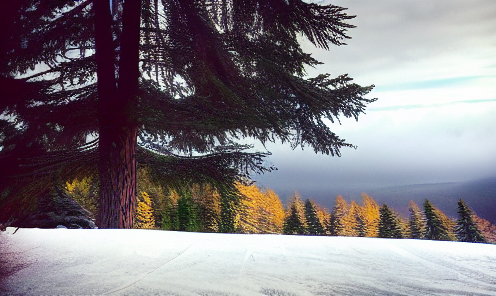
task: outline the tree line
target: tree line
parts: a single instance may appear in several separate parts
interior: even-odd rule
[[[403,238],[471,242],[496,242],[490,233],[495,231],[495,225],[483,226],[487,221],[480,218],[470,210],[463,200],[458,201],[458,220],[450,219],[439,209],[426,199],[422,208],[410,200],[408,217],[403,217],[385,204],[380,207],[373,198],[363,192],[361,205],[352,200],[349,204],[342,196],[336,196],[335,207],[330,211],[310,199],[303,199],[297,192],[290,198],[285,207],[276,193],[270,189],[262,189],[252,184],[236,183],[240,198],[226,200],[211,186],[203,184],[196,184],[179,190],[158,186],[150,180],[151,176],[147,169],[138,169],[138,201],[133,228],[204,232],[245,233],[263,233],[297,235],[343,236],[360,237]],[[97,190],[98,185],[89,178],[80,180],[76,179],[66,183],[66,190],[83,206],[94,213],[98,213]]]

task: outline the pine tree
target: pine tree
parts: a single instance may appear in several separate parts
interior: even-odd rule
[[[335,205],[331,214],[329,226],[329,232],[331,236],[341,236],[345,235],[345,222],[344,220],[347,215],[348,211],[348,206],[346,202],[342,196],[338,195],[336,198]]]
[[[134,228],[146,229],[150,229],[155,228],[155,220],[153,214],[152,202],[147,192],[141,192],[141,198],[138,202],[135,223]]]
[[[100,184],[98,226],[102,228],[132,228],[136,203],[136,163],[148,165],[152,175],[166,187],[177,189],[194,184],[212,184],[223,197],[223,224],[231,224],[236,196],[234,184],[253,172],[267,171],[261,163],[266,154],[244,152],[248,146],[235,143],[239,138],[250,137],[264,143],[277,140],[297,146],[309,145],[317,152],[338,156],[342,147],[354,147],[334,134],[323,119],[334,121],[341,116],[358,118],[372,100],[363,98],[374,86],[361,87],[345,74],[331,79],[327,74],[306,78],[305,67],[320,64],[302,49],[298,41],[302,35],[317,47],[328,49],[330,44],[342,45],[347,38],[346,31],[353,26],[346,22],[352,18],[341,7],[294,1],[289,5],[284,1],[207,1],[199,0],[169,1],[115,0],[111,11],[109,1],[28,0],[24,1],[1,1],[2,37],[0,69],[0,88],[4,94],[0,104],[0,137],[2,177],[0,183],[2,210],[0,220],[7,219],[29,205],[25,197],[33,199],[57,183],[88,175],[98,176]]]
[[[304,225],[301,220],[300,213],[299,215],[298,210],[295,204],[291,204],[289,214],[285,220],[283,228],[283,233],[286,234],[304,234],[306,233]]]
[[[459,241],[465,242],[482,243],[486,243],[486,240],[479,230],[472,218],[472,213],[465,203],[461,198],[458,203],[458,211],[459,217],[456,224],[455,232],[457,237]]]
[[[192,200],[190,192],[181,192],[180,197],[177,202],[177,223],[178,227],[177,230],[182,231],[188,231],[197,232],[201,230],[202,228],[201,222],[199,216],[198,209],[198,205]]]
[[[220,195],[208,184],[201,185],[195,184],[192,188],[192,198],[198,206],[199,215],[200,223],[202,226],[202,232],[218,232],[219,228],[220,212],[221,212],[220,205]]]
[[[306,225],[307,225],[304,213],[304,206],[300,196],[296,191],[288,205],[288,207],[286,212],[286,216],[283,227],[283,234],[306,234]]]
[[[425,223],[423,215],[418,206],[411,200],[410,199],[409,206],[409,211],[410,213],[408,222],[410,238],[415,239],[421,239],[424,237],[425,229]]]
[[[240,203],[240,197],[236,193],[233,192],[221,194],[220,203],[220,219],[218,228],[220,233],[236,233],[236,218],[238,214],[238,211]]]
[[[325,234],[325,231],[319,218],[317,214],[317,210],[316,209],[315,204],[312,200],[308,199],[305,202],[305,216],[307,224],[306,231],[309,235],[321,235]]]
[[[424,203],[424,214],[426,218],[426,228],[424,238],[431,240],[440,240],[451,241],[456,240],[453,231],[453,226],[450,220],[446,216],[446,215],[432,205],[427,198]]]
[[[380,219],[378,229],[378,237],[383,238],[403,238],[400,222],[398,218],[394,214],[388,206],[385,204],[380,207]]]
[[[356,211],[355,211],[356,231],[356,236],[361,237],[365,237],[367,234],[367,229],[368,229],[363,207],[358,207]]]

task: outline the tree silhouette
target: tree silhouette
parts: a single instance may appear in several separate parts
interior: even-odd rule
[[[453,226],[451,222],[446,216],[446,215],[432,205],[427,198],[424,203],[424,214],[426,218],[426,228],[424,238],[432,240],[444,240],[451,241],[456,240],[453,231]]]
[[[286,212],[286,215],[283,226],[283,234],[307,234],[307,225],[305,217],[305,210],[304,205],[299,194],[296,191],[288,204]]]
[[[409,228],[410,238],[417,239],[422,239],[425,233],[425,223],[423,215],[418,206],[411,200],[410,199],[409,206],[409,212],[410,212],[408,224]]]
[[[305,210],[305,216],[307,224],[307,233],[311,235],[324,235],[325,233],[324,227],[323,227],[321,222],[317,214],[316,206],[314,202],[312,200],[308,199],[307,199],[304,204]]]
[[[357,118],[372,100],[363,98],[373,88],[356,85],[345,74],[332,79],[326,73],[310,79],[305,76],[305,67],[320,64],[301,49],[297,36],[303,35],[317,47],[328,49],[330,44],[343,45],[351,26],[345,22],[353,17],[344,13],[344,8],[332,5],[320,5],[298,1],[193,1],[167,1],[113,0],[111,9],[108,1],[29,0],[1,2],[2,35],[0,71],[0,86],[4,92],[0,105],[0,163],[3,175],[0,181],[2,220],[30,207],[39,195],[53,186],[78,176],[97,175],[100,183],[98,224],[100,228],[132,228],[136,201],[136,165],[148,165],[151,175],[169,187],[210,183],[220,192],[223,202],[221,218],[228,232],[237,193],[234,184],[253,172],[263,172],[262,160],[266,153],[245,153],[247,147],[236,143],[239,138],[251,137],[261,142],[280,141],[293,147],[309,145],[317,152],[339,156],[341,147],[353,147],[331,131],[324,118],[334,121],[341,116]]]
[[[378,229],[378,237],[383,238],[403,238],[403,236],[400,223],[398,219],[391,210],[385,203],[379,208],[380,214],[380,219]]]
[[[484,243],[486,242],[486,240],[479,230],[472,218],[472,212],[461,198],[458,203],[458,211],[459,217],[456,224],[455,232],[457,237],[459,241],[465,242]]]

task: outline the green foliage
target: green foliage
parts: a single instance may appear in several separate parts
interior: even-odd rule
[[[219,232],[224,233],[235,233],[236,231],[235,221],[237,214],[237,209],[239,205],[239,196],[231,192],[222,192],[220,200],[220,215]]]
[[[410,238],[415,239],[420,239],[424,238],[425,230],[425,219],[421,211],[417,205],[412,201],[410,199],[409,206],[409,211],[410,213],[408,222]]]
[[[316,209],[315,204],[312,200],[308,199],[305,202],[305,216],[307,224],[306,231],[309,235],[324,235],[325,231],[317,214],[317,210]],[[293,215],[293,210],[292,213]]]
[[[446,215],[432,205],[429,200],[426,199],[424,203],[424,214],[426,218],[426,228],[424,238],[432,240],[439,240],[452,241],[456,240],[453,230],[453,224]]]
[[[216,191],[208,184],[204,185],[195,185],[191,187],[192,193],[192,198],[196,203],[199,214],[199,219],[202,226],[202,232],[218,232],[219,227],[220,213],[220,194]]]
[[[378,229],[378,237],[383,238],[403,238],[403,236],[400,221],[387,205],[384,205],[379,208],[380,213],[380,219]]]
[[[190,193],[186,192],[182,192],[181,197],[177,201],[177,230],[182,231],[186,231],[197,232],[201,230],[201,226],[198,213],[199,212],[196,203],[192,199]]]
[[[290,205],[290,213],[287,217],[284,223],[283,229],[283,233],[291,235],[296,234],[306,234],[306,231],[304,226],[302,222],[297,208],[295,204]]]
[[[0,129],[0,166],[6,172],[0,183],[1,220],[7,219],[55,185],[53,180],[73,179],[83,175],[100,176],[101,211],[115,210],[127,217],[132,217],[135,187],[134,162],[148,166],[151,174],[168,190],[178,190],[194,184],[210,184],[227,200],[222,201],[221,229],[231,233],[236,197],[233,186],[251,173],[271,170],[261,164],[267,153],[247,153],[246,146],[235,143],[240,139],[249,137],[259,142],[278,141],[295,146],[309,146],[317,152],[338,156],[342,147],[353,147],[331,131],[325,120],[335,121],[344,116],[357,118],[374,99],[363,98],[374,86],[358,86],[346,75],[332,77],[325,73],[312,78],[305,77],[305,68],[320,63],[302,50],[300,43],[302,36],[318,47],[328,49],[330,44],[341,45],[348,37],[345,32],[354,26],[347,23],[351,18],[342,7],[294,1],[289,5],[282,2],[253,1],[248,5],[243,1],[118,1],[120,13],[112,15],[108,6],[100,1],[45,1],[0,1],[0,18],[2,22],[0,53],[0,87],[2,91]],[[111,167],[124,151],[130,156],[121,158],[128,165],[122,174],[131,177],[116,190],[129,193],[123,210],[108,192],[119,166]],[[154,216],[157,221],[166,221],[159,216],[166,210],[165,205],[155,207]],[[162,199],[150,192],[153,205]],[[35,69],[35,65],[47,65],[41,70]],[[87,144],[88,136],[98,138]]]
[[[474,222],[472,218],[473,214],[464,201],[460,199],[458,203],[458,211],[459,217],[456,224],[455,232],[458,240],[464,242],[484,243],[488,242],[486,240],[479,230],[477,226]]]
[[[289,203],[288,208],[286,212],[286,217],[283,226],[283,234],[297,234],[301,235],[307,233],[306,228],[307,222],[305,218],[304,210],[304,206],[298,193],[295,192],[294,196],[291,199]]]

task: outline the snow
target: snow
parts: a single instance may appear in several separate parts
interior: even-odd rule
[[[18,271],[4,278],[0,287],[0,295],[223,295],[276,295],[280,296],[299,295],[496,295],[496,245],[402,239],[265,235],[219,234],[193,233],[151,230],[57,229],[20,229],[14,234],[15,228],[9,228],[0,234],[0,260],[8,267],[19,267]]]

